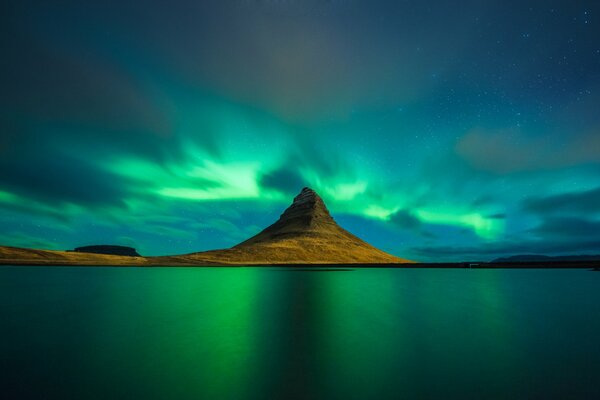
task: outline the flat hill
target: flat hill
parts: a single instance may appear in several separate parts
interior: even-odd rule
[[[111,255],[125,256],[136,257],[142,257],[134,248],[126,246],[112,245],[92,245],[90,246],[77,247],[73,251],[77,252],[86,253],[102,254]]]

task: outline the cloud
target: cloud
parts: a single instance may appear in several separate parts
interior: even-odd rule
[[[327,201],[328,205],[346,212],[357,213],[362,213],[365,207],[356,207],[358,203],[367,201],[376,197],[377,192],[370,187],[370,183],[366,169],[361,170],[347,156],[309,134],[305,135],[298,134],[294,136],[289,147],[285,149],[285,162],[276,168],[265,173],[260,178],[260,184],[265,189],[274,189],[287,197],[296,195],[304,186],[309,186],[315,190]]]
[[[127,182],[114,175],[81,160],[58,154],[46,154],[42,151],[33,149],[35,153],[33,159],[23,158],[17,156],[0,158],[0,189],[18,194],[27,198],[53,203],[68,203],[92,206],[109,204],[124,206],[123,200],[127,192]]]
[[[26,247],[38,249],[62,250],[59,245],[55,242],[41,238],[37,236],[31,235],[27,233],[16,231],[12,231],[5,233],[0,233],[0,245],[6,245],[16,247]]]
[[[549,170],[589,163],[600,163],[600,136],[597,129],[575,135],[571,138],[559,137],[551,135],[545,135],[541,137],[531,137],[516,129],[495,130],[479,129],[473,129],[460,138],[455,146],[455,152],[476,168],[497,174],[505,174],[524,171]]]
[[[600,213],[600,187],[580,192],[573,192],[547,196],[526,200],[523,207],[528,211],[540,214],[547,214],[564,213],[582,215]]]
[[[444,212],[443,210],[429,209],[422,208],[414,211],[415,215],[422,221],[431,225],[445,225],[468,228],[474,232],[480,237],[486,239],[497,239],[504,231],[504,221],[497,218],[486,217],[480,213],[472,212],[464,213],[466,212],[454,211]]]
[[[173,132],[172,123],[164,110],[145,89],[135,81],[134,77],[113,61],[89,52],[72,52],[42,39],[35,39],[12,32],[10,45],[3,47],[8,53],[3,56],[11,61],[0,65],[0,82],[3,88],[0,104],[4,118],[0,118],[3,135],[10,135],[10,131],[17,124],[23,127],[19,135],[27,134],[35,139],[44,139],[45,134],[34,128],[40,122],[55,129],[60,129],[63,135],[69,138],[68,144],[73,145],[84,139],[88,142],[95,139],[101,148],[106,142],[113,143],[134,152],[144,151],[158,156],[164,148],[160,143],[171,137]],[[9,114],[12,121],[2,121]]]
[[[265,188],[277,190],[287,195],[296,195],[303,187],[307,185],[305,180],[293,166],[283,166],[280,168],[262,175],[260,179],[260,185]]]
[[[529,231],[543,238],[561,238],[564,240],[583,240],[596,239],[600,240],[600,221],[596,221],[587,219],[570,217],[552,217],[546,219],[538,226]]]
[[[23,197],[0,189],[0,210],[21,214],[21,218],[24,216],[31,218],[32,217],[49,217],[55,220],[55,224],[58,222],[62,223],[69,222],[71,215],[68,211],[72,211],[63,206],[50,206],[44,201],[38,201]]]
[[[420,229],[422,226],[421,220],[408,210],[399,210],[389,216],[389,222],[401,228],[415,231]]]
[[[261,2],[248,1],[226,2],[182,2],[167,8],[148,2],[143,10],[120,3],[118,8],[107,7],[95,11],[116,24],[123,26],[129,42],[153,43],[156,58],[175,75],[186,80],[189,86],[205,87],[241,101],[260,105],[288,118],[303,119],[324,115],[347,116],[355,106],[390,101],[409,101],[428,92],[435,84],[430,71],[448,68],[459,62],[455,53],[470,43],[470,34],[474,20],[450,5],[441,3],[432,9],[422,5],[397,2],[375,5],[358,2],[301,1]],[[430,23],[446,33],[442,35],[423,30],[422,20],[425,15]],[[468,9],[483,11],[490,6],[469,0]],[[390,17],[381,20],[375,11],[384,13]],[[407,16],[419,14],[422,21]],[[415,44],[411,37],[419,37],[419,44]]]
[[[504,213],[495,213],[497,214],[492,214],[487,216],[486,218],[491,219],[504,219],[506,218],[506,214]]]

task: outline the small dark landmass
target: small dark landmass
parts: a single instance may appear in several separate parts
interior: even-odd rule
[[[579,261],[600,261],[600,255],[576,255],[556,256],[552,256],[529,254],[531,255],[514,255],[514,256],[498,258],[490,262],[494,263],[521,262],[556,262]]]
[[[73,250],[74,252],[87,253],[99,254],[112,255],[122,256],[137,257],[141,257],[139,253],[134,248],[125,246],[111,245],[93,245],[89,246],[78,247]]]

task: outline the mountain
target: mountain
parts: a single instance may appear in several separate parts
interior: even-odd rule
[[[89,246],[78,247],[73,250],[74,252],[87,253],[101,254],[110,255],[127,256],[132,257],[141,257],[139,253],[135,249],[131,247],[114,245],[93,245]]]
[[[534,254],[530,254],[526,255],[516,255],[507,257],[503,257],[495,259],[490,263],[522,262],[550,262],[573,261],[596,261],[600,260],[600,255],[577,255],[555,256],[538,255]]]
[[[256,235],[230,249],[209,251],[182,256],[194,260],[216,261],[231,264],[299,264],[390,263],[406,263],[410,261],[399,258],[384,252],[370,245],[339,226],[332,217],[320,196],[311,188],[304,188],[294,199],[292,204],[286,209],[277,221]]]

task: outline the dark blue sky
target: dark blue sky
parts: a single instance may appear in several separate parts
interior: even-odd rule
[[[231,246],[273,222],[304,185],[319,191],[339,223],[374,245],[399,256],[419,260],[487,259],[515,253],[573,254],[600,253],[600,3],[589,1],[442,1],[239,1],[72,1],[50,2],[8,1],[0,6],[2,61],[0,65],[0,244],[55,249],[98,243],[133,245],[146,255],[189,252]]]

